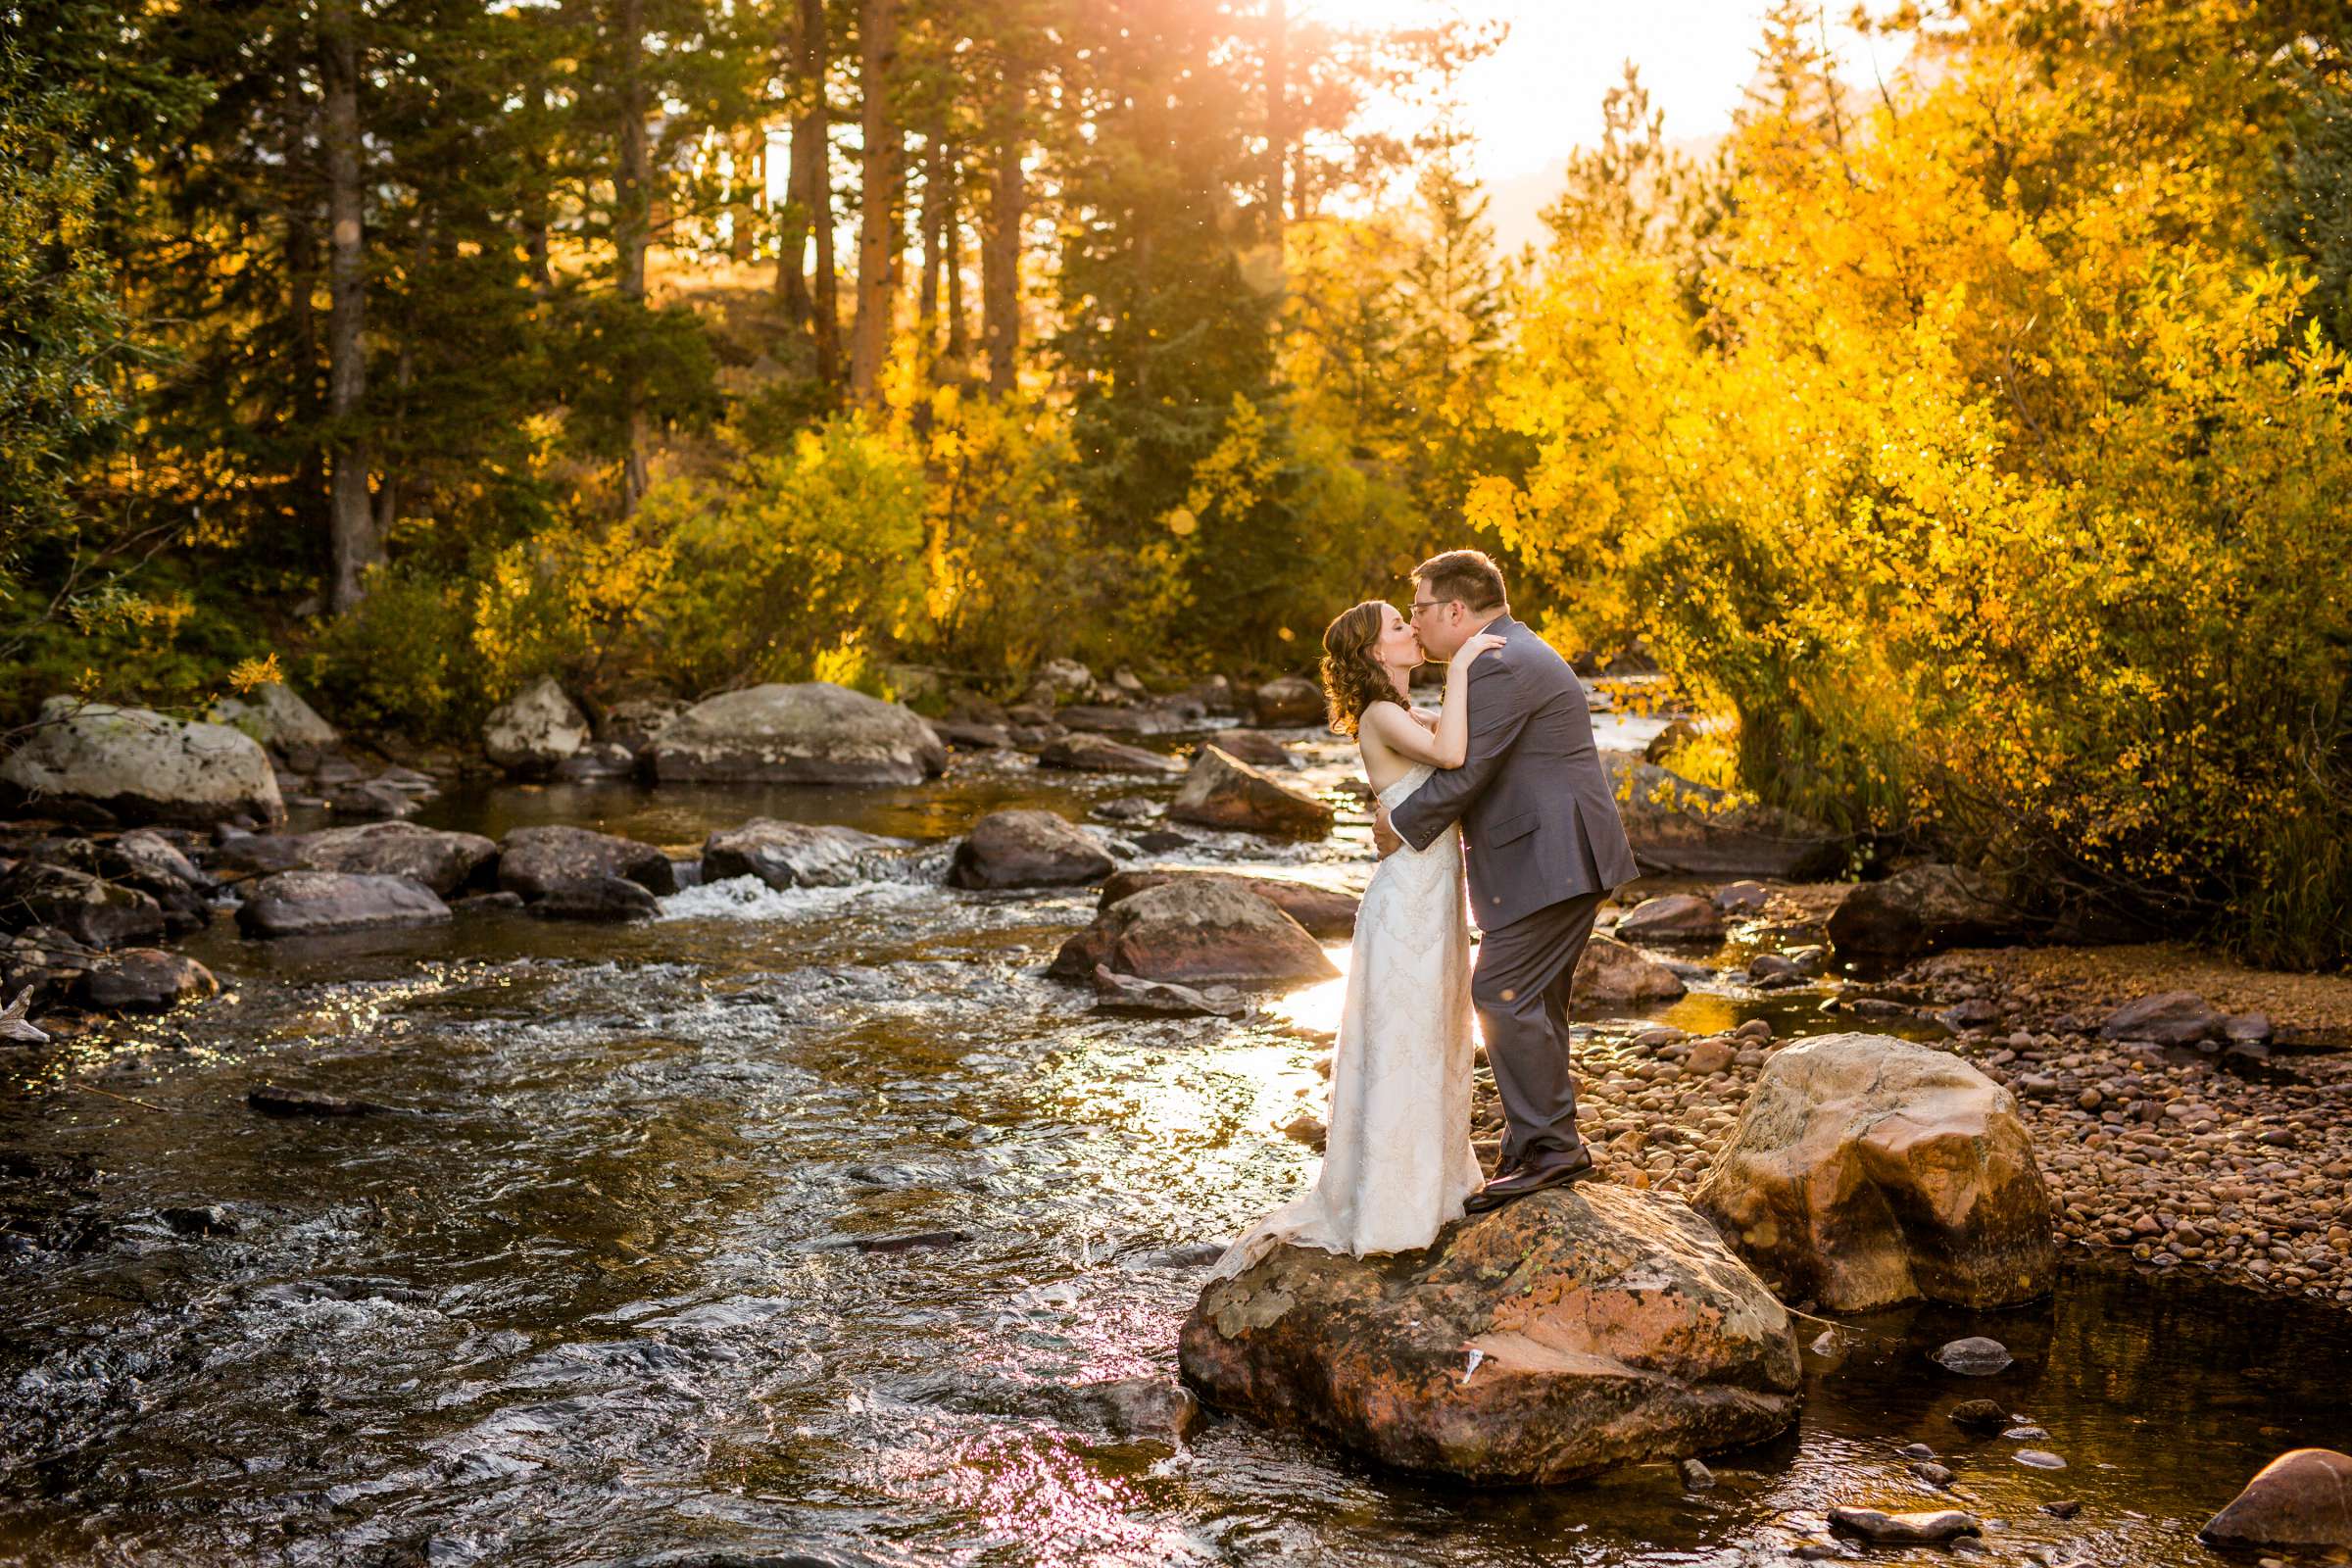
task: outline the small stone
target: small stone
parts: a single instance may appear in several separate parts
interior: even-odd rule
[[[2047,1440],[2050,1435],[2047,1430],[2037,1425],[2026,1424],[2011,1427],[2001,1433],[2003,1440],[2025,1442]]]
[[[2013,1364],[2013,1357],[1999,1342],[1984,1337],[1968,1337],[1947,1343],[1933,1353],[1932,1358],[1947,1370],[1967,1376],[1988,1376],[1996,1374]]]
[[[1929,1484],[1941,1488],[1948,1488],[1956,1479],[1954,1472],[1940,1463],[1931,1460],[1919,1460],[1911,1464],[1910,1469],[1913,1474]]]
[[[2046,1502],[2040,1505],[2040,1511],[2058,1519],[2072,1519],[2080,1512],[2081,1504],[2079,1500],[2070,1498]]]
[[[1922,1443],[1914,1443],[1903,1446],[1897,1450],[1898,1455],[1907,1459],[1922,1460],[1936,1458],[1935,1449]]]
[[[190,1237],[210,1237],[232,1236],[238,1233],[238,1223],[228,1210],[218,1204],[167,1207],[158,1211],[160,1218],[179,1235]]]
[[[250,1107],[268,1114],[335,1117],[361,1116],[381,1111],[386,1107],[363,1101],[341,1098],[307,1090],[262,1085],[248,1091],[247,1102]]]
[[[1687,1457],[1678,1462],[1677,1471],[1685,1490],[1696,1492],[1712,1489],[1716,1484],[1716,1479],[1712,1471],[1697,1457]]]
[[[2002,1426],[2008,1422],[2009,1415],[1999,1403],[1991,1399],[1976,1398],[1961,1401],[1953,1406],[1946,1417],[1955,1425],[1965,1428],[1984,1429]]]
[[[2048,1470],[2059,1470],[2067,1467],[2066,1461],[2060,1456],[2045,1449],[2019,1449],[2012,1457],[2019,1463],[2033,1468]]]
[[[1912,1544],[1944,1543],[1961,1536],[1981,1534],[1980,1522],[1973,1516],[1958,1509],[1893,1514],[1855,1506],[1841,1505],[1831,1508],[1828,1518],[1832,1528],[1881,1544]]]

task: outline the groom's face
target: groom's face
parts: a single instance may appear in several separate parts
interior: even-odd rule
[[[1416,580],[1413,586],[1412,625],[1425,652],[1434,659],[1448,661],[1466,639],[1468,630],[1468,612],[1460,600],[1438,600],[1427,583]]]

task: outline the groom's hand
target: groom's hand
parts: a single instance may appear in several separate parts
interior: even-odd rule
[[[1388,808],[1383,804],[1376,804],[1372,818],[1373,837],[1378,856],[1384,858],[1402,847],[1403,842],[1393,827]]]

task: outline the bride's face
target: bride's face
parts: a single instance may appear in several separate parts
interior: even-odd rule
[[[1392,606],[1384,606],[1384,623],[1382,635],[1375,647],[1376,658],[1384,666],[1393,669],[1409,670],[1425,662],[1426,657],[1417,636],[1403,614]]]

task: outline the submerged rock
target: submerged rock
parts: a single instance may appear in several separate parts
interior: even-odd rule
[[[553,677],[543,676],[492,711],[484,723],[484,747],[491,762],[510,771],[526,775],[544,775],[590,744],[592,729],[587,717]]]
[[[93,1009],[111,1012],[163,1012],[187,1000],[213,996],[220,990],[218,979],[201,963],[187,956],[150,948],[134,948],[94,960],[82,982],[82,999]]]
[[[1336,819],[1333,808],[1209,745],[1200,749],[1177,796],[1168,808],[1170,818],[1216,827],[1294,837],[1323,837],[1330,832]]]
[[[1967,1376],[1989,1376],[1997,1374],[2013,1364],[2013,1357],[2004,1345],[1987,1337],[1974,1336],[1948,1342],[1937,1348],[1931,1358],[1947,1370]]]
[[[0,763],[0,798],[58,800],[97,808],[123,821],[207,825],[242,817],[264,822],[282,821],[286,809],[266,752],[254,739],[224,725],[178,720],[151,711],[58,697],[46,701],[31,735]]]
[[[1218,985],[1202,989],[1116,974],[1099,963],[1092,974],[1097,994],[1094,1011],[1120,1015],[1143,1016],[1237,1016],[1247,1010],[1247,1004],[1233,988]]]
[[[1074,885],[1098,882],[1111,873],[1114,863],[1099,840],[1059,814],[1040,808],[995,811],[977,821],[956,849],[948,879],[954,887],[978,890]]]
[[[1985,1398],[1973,1398],[1958,1402],[1947,1413],[1947,1419],[1956,1425],[1973,1430],[1989,1430],[2006,1426],[2010,1418],[2009,1413],[1999,1402]]]
[[[502,843],[497,875],[500,888],[520,894],[527,902],[543,898],[561,884],[602,876],[625,877],[652,893],[664,896],[678,891],[675,873],[667,857],[659,849],[627,839],[571,826],[554,825],[512,829]]]
[[[284,1116],[352,1117],[381,1112],[386,1107],[364,1101],[332,1096],[309,1090],[261,1084],[250,1090],[246,1098],[249,1107],[267,1114]]]
[[[1144,774],[1175,774],[1183,771],[1185,765],[1173,758],[1104,738],[1099,734],[1080,733],[1061,736],[1045,747],[1038,760],[1041,766],[1086,771]]]
[[[708,698],[670,719],[649,748],[658,779],[912,785],[943,772],[947,761],[945,745],[921,718],[904,707],[825,682],[762,685]]]
[[[1200,1401],[1190,1390],[1163,1376],[1133,1378],[1082,1385],[1065,1391],[1058,1402],[1070,1415],[1103,1426],[1122,1439],[1154,1439],[1182,1444],[1202,1417]]]
[[[240,930],[249,937],[279,938],[420,925],[449,920],[450,909],[429,888],[398,876],[295,870],[271,874],[254,885],[236,914]]]
[[[1933,863],[1906,867],[1882,881],[1857,884],[1831,914],[1827,926],[1832,945],[1841,954],[1902,958],[1956,946],[2003,945],[2024,935],[2024,919],[1983,878],[1954,865]]]
[[[1628,1188],[1592,1184],[1543,1193],[1446,1230],[1426,1251],[1365,1258],[1283,1246],[1238,1276],[1211,1282],[1185,1322],[1179,1347],[1185,1379],[1209,1405],[1320,1435],[1392,1467],[1496,1484],[1557,1482],[1632,1462],[1679,1458],[1752,1444],[1785,1430],[1797,1418],[1800,1361],[1788,1314],[1697,1214],[1676,1200]]]
[[[1922,1298],[1973,1307],[2012,1304],[2048,1294],[2056,1266],[2049,1198],[2024,1124],[2009,1092],[1952,1054],[1884,1036],[1841,1033],[1789,1044],[1767,1062],[1731,1137],[1694,1198],[1731,1243],[1786,1298],[1814,1298],[1830,1311],[1860,1311]]]
[[[1670,968],[1610,938],[1595,936],[1590,941],[1577,966],[1572,990],[1577,1003],[1588,1005],[1628,1006],[1674,1000],[1687,994],[1687,984]]]
[[[1090,980],[1097,965],[1145,979],[1198,985],[1216,982],[1257,984],[1329,979],[1338,973],[1311,935],[1279,907],[1237,887],[1203,879],[1183,878],[1140,891],[1100,912],[1092,927],[1066,942],[1048,972],[1057,978]]]
[[[484,875],[499,852],[496,843],[483,835],[431,829],[405,822],[391,821],[329,829],[300,837],[301,863],[311,869],[400,876],[420,883],[445,900]]]
[[[2220,1544],[2352,1547],[2352,1455],[2325,1448],[2301,1448],[2281,1454],[2259,1472],[2235,1498],[2201,1528],[2200,1540]]]
[[[527,908],[537,918],[595,923],[616,923],[654,919],[660,914],[660,906],[652,893],[635,881],[615,875],[594,875],[556,883]]]
[[[749,875],[772,889],[848,886],[874,878],[875,857],[906,847],[906,842],[836,825],[813,825],[763,817],[710,834],[705,843],[701,860],[703,880],[707,884]]]
[[[1864,1507],[1840,1505],[1829,1509],[1829,1523],[1834,1531],[1853,1535],[1879,1544],[1935,1544],[1983,1533],[1980,1521],[1965,1511],[1953,1509],[1891,1514]]]
[[[1229,872],[1162,869],[1118,870],[1105,881],[1098,905],[1099,911],[1148,888],[1181,880],[1217,882],[1233,886],[1276,906],[1318,939],[1341,939],[1352,935],[1358,901],[1354,895],[1277,877],[1246,876]]]

